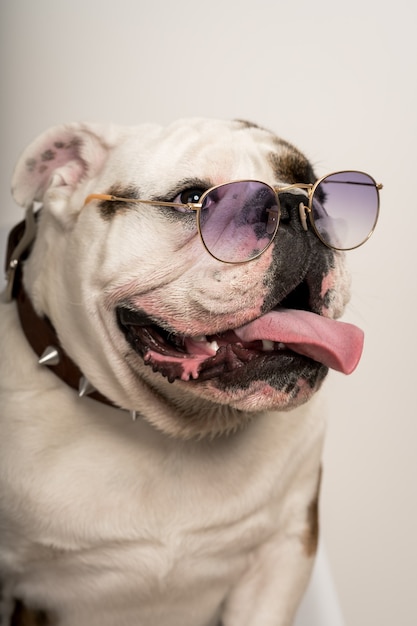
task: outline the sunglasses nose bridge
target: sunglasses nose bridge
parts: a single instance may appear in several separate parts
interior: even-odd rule
[[[281,221],[287,222],[299,219],[302,225],[304,231],[308,231],[307,214],[309,217],[311,212],[310,205],[310,189],[306,190],[295,187],[288,190],[286,188],[278,193],[277,196],[279,204]]]

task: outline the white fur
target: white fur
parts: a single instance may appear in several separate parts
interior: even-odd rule
[[[308,507],[317,494],[324,424],[322,414],[315,400],[290,412],[274,412],[266,393],[228,399],[210,388],[189,392],[186,383],[169,384],[127,352],[125,341],[115,323],[112,307],[122,294],[135,294],[136,302],[171,319],[178,319],[179,331],[196,335],[242,324],[259,312],[265,289],[260,278],[271,260],[267,254],[247,266],[224,266],[220,274],[217,262],[198,250],[199,241],[191,244],[186,255],[178,245],[179,229],[173,224],[171,233],[152,208],[140,215],[130,212],[125,218],[104,221],[94,205],[81,208],[87,193],[104,192],[114,181],[126,186],[136,180],[146,198],[176,180],[181,157],[181,177],[198,173],[219,182],[243,176],[274,182],[261,157],[270,146],[267,132],[257,131],[230,143],[227,123],[197,121],[175,125],[167,132],[153,126],[124,129],[74,125],[60,129],[61,136],[83,138],[83,154],[75,149],[70,161],[36,181],[25,174],[25,161],[48,145],[49,136],[32,145],[19,163],[14,180],[14,194],[23,206],[36,199],[44,203],[38,238],[25,271],[25,284],[39,314],[49,315],[66,350],[96,387],[124,409],[114,409],[78,395],[45,368],[41,368],[20,330],[14,303],[1,303],[0,525],[0,572],[4,573],[7,594],[23,599],[28,606],[59,614],[59,626],[217,626],[220,620],[223,626],[289,626],[308,579],[313,559],[306,544],[309,534]],[[200,420],[222,424],[240,420],[247,425],[227,435],[195,439],[186,425]],[[211,133],[220,138],[217,153],[205,148],[204,137]],[[340,315],[347,295],[343,292],[330,315]],[[132,423],[128,410],[136,409],[143,417]],[[347,281],[340,280],[340,293]]]

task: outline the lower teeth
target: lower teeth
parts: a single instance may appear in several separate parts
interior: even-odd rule
[[[276,350],[282,350],[286,348],[285,344],[281,342],[276,343],[270,340],[262,340],[262,345],[263,351],[270,352]]]

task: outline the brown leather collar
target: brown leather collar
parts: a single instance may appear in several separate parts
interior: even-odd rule
[[[115,406],[110,400],[97,391],[87,389],[86,380],[81,371],[63,349],[53,326],[49,320],[38,316],[33,307],[30,299],[24,288],[22,280],[22,263],[28,256],[36,230],[28,236],[28,229],[33,229],[36,225],[33,213],[24,221],[15,226],[9,235],[6,260],[6,270],[9,282],[7,291],[11,299],[15,299],[21,326],[27,340],[36,354],[41,358],[47,348],[55,348],[57,352],[57,359],[45,363],[51,371],[69,386],[77,390],[80,396],[84,395],[106,404]],[[25,238],[28,243],[22,248],[21,243]]]

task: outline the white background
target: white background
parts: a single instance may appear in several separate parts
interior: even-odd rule
[[[200,116],[249,119],[270,128],[298,146],[313,162],[319,175],[343,168],[364,169],[384,184],[381,218],[376,233],[365,247],[348,255],[353,277],[353,295],[345,319],[362,326],[366,334],[365,352],[360,367],[349,378],[333,373],[325,386],[329,404],[329,427],[325,453],[321,511],[323,536],[347,626],[416,626],[417,501],[417,383],[416,294],[417,206],[416,173],[417,59],[415,2],[300,0],[295,1],[159,0],[0,0],[1,70],[1,141],[0,200],[1,226],[12,224],[23,215],[9,196],[9,180],[18,154],[36,135],[55,123],[80,120],[135,124],[147,121],[166,123],[178,117]]]

